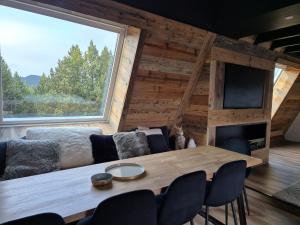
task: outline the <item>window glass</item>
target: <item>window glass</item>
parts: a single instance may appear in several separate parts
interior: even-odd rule
[[[3,120],[42,119],[90,117],[103,117],[105,113],[105,107],[110,104],[106,102],[111,85],[114,64],[120,33],[86,25],[13,8],[5,6],[0,6],[0,32],[1,60],[2,92],[2,112]]]

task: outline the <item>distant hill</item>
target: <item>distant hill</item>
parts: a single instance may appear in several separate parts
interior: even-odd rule
[[[22,77],[23,82],[27,84],[28,86],[32,86],[34,87],[38,86],[38,85],[40,81],[40,76],[36,75],[29,75],[25,77]]]

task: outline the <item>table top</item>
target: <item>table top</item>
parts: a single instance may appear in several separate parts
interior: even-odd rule
[[[67,222],[76,221],[89,215],[100,202],[109,197],[118,194],[130,191],[142,189],[150,189],[157,193],[164,187],[168,185],[178,176],[191,172],[201,170],[205,170],[209,179],[222,164],[236,160],[247,160],[247,167],[252,167],[261,164],[262,160],[233,152],[210,146],[201,146],[196,148],[173,151],[111,162],[64,170],[33,176],[0,182],[0,224],[4,222],[27,216],[45,212],[52,212],[60,214]],[[93,187],[90,179],[93,174],[103,172],[107,166],[122,162],[126,162],[137,163],[144,166],[146,171],[146,175],[140,179],[128,181],[113,181],[112,187],[107,189],[101,189]]]

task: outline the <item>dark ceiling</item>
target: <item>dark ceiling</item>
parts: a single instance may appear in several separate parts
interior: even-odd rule
[[[234,38],[240,38],[255,35],[254,41],[257,44],[265,42],[270,42],[270,48],[286,52],[295,56],[300,56],[300,0],[184,0],[114,0],[122,3],[172,19],[208,30]]]

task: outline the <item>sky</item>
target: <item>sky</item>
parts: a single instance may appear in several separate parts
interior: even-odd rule
[[[72,45],[79,44],[81,51],[86,51],[91,39],[100,51],[106,46],[113,52],[114,52],[118,34],[111,32],[71,22],[29,12],[0,5],[0,38],[1,54],[13,73],[18,72],[20,76],[34,75],[49,74],[50,68],[54,68],[57,64],[57,61],[65,56]]]

